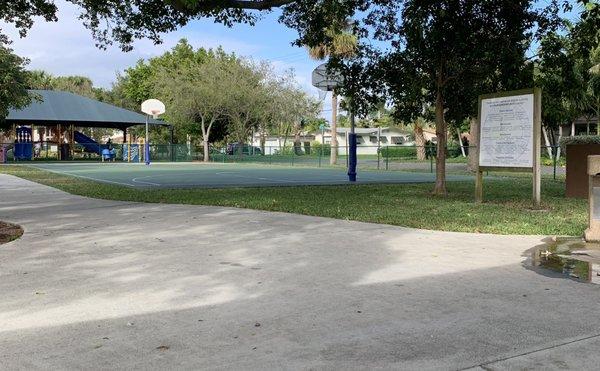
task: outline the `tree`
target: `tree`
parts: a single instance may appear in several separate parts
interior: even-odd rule
[[[50,74],[42,70],[32,70],[28,72],[28,89],[52,90],[53,88],[52,84],[53,80],[53,76]]]
[[[16,55],[13,52],[7,45],[7,40],[0,36],[0,124],[8,115],[10,109],[19,109],[24,107],[31,103],[32,97],[27,90],[28,80],[28,75],[24,68],[29,61]]]
[[[477,95],[488,92],[482,88],[497,80],[504,80],[506,86],[518,83],[511,81],[511,76],[521,77],[527,48],[544,32],[561,24],[557,16],[559,8],[556,0],[542,7],[533,1],[511,0],[500,1],[460,0],[407,0],[401,1],[385,0],[344,2],[335,9],[339,18],[355,17],[355,34],[360,36],[359,50],[354,58],[336,63],[335,67],[344,77],[344,83],[340,90],[353,98],[353,106],[355,110],[368,112],[370,106],[384,99],[390,100],[399,119],[405,123],[423,115],[423,107],[433,106],[437,141],[435,194],[445,195],[447,191],[445,165],[448,123],[460,123],[476,111]],[[299,42],[316,44],[320,40],[327,40],[320,23],[331,15],[312,12],[309,5],[301,2],[289,5],[286,11],[288,23],[300,31]],[[383,48],[372,41],[374,39],[385,44]]]
[[[480,89],[483,82],[494,77],[500,68],[515,68],[513,61],[520,62],[533,28],[539,16],[538,12],[532,9],[532,3],[521,1],[500,1],[447,0],[443,1],[406,1],[401,11],[403,23],[395,23],[399,35],[397,39],[401,46],[385,57],[398,67],[387,82],[398,112],[408,121],[422,114],[422,108],[425,104],[434,107],[437,144],[435,194],[443,195],[447,194],[445,166],[448,124],[449,118],[460,122],[473,111],[475,100],[472,92],[484,93]]]
[[[265,93],[265,86],[264,82],[268,73],[269,67],[264,64],[255,64],[248,61],[241,61],[238,63],[229,63],[225,72],[227,77],[224,81],[222,88],[227,94],[227,100],[226,115],[229,120],[228,132],[232,141],[239,143],[241,148],[246,142],[251,133],[252,129],[258,127],[258,124],[263,116],[268,102],[268,94]]]
[[[535,67],[534,79],[536,85],[542,89],[542,122],[545,130],[552,132],[563,124],[570,122],[582,113],[586,109],[588,98],[583,86],[585,77],[580,74],[586,70],[577,66],[577,61],[569,50],[568,37],[552,32],[545,36],[541,42]]]
[[[572,59],[576,61],[576,66],[581,86],[577,94],[572,98],[572,105],[578,108],[585,117],[593,116],[600,117],[600,4],[596,1],[581,1],[584,5],[584,10],[581,15],[580,20],[572,27],[568,36],[569,48],[569,53]],[[600,134],[600,123],[597,126],[597,133]]]
[[[341,58],[347,58],[353,56],[356,52],[358,41],[357,37],[352,33],[349,19],[345,19],[341,22],[336,21],[336,17],[332,17],[330,22],[323,30],[325,40],[317,44],[308,47],[310,57],[317,60],[323,60],[328,57]],[[333,89],[331,101],[332,108],[331,131],[331,140],[330,165],[337,165],[338,149],[337,135],[338,95]]]
[[[293,71],[286,71],[281,74],[276,74],[271,65],[262,65],[266,69],[263,84],[262,93],[266,95],[264,99],[265,103],[260,112],[257,126],[260,137],[261,148],[265,154],[264,145],[266,135],[270,133],[284,139],[282,143],[278,143],[280,152],[286,145],[289,134],[293,132],[296,151],[298,151],[301,132],[307,130],[306,125],[315,120],[321,108],[321,104],[308,96],[297,83]]]
[[[175,46],[161,55],[147,60],[139,60],[136,65],[126,69],[122,75],[118,75],[116,84],[112,88],[112,98],[115,104],[137,111],[143,101],[152,98],[165,99],[160,95],[164,93],[156,88],[156,81],[160,80],[160,75],[170,71],[175,71],[191,64],[198,65],[213,57],[215,53],[222,53],[222,50],[213,51],[202,48],[194,49],[185,39],[181,39]],[[192,137],[201,134],[198,126],[187,121],[181,121],[181,117],[175,119],[171,118],[172,107],[168,107],[167,111],[162,117],[168,122],[173,121],[176,141],[187,141],[191,143]],[[168,133],[160,129],[155,129],[149,134],[164,138]],[[134,129],[130,131],[141,135],[141,129]]]
[[[235,82],[225,81],[232,76],[227,73],[229,63],[237,63],[236,59],[221,53],[203,62],[195,60],[171,69],[164,68],[155,77],[155,88],[159,96],[163,98],[170,108],[170,117],[174,120],[195,126],[199,124],[203,143],[204,161],[208,163],[210,154],[209,145],[211,132],[213,125],[226,117],[229,95],[222,87],[227,86],[233,86]]]

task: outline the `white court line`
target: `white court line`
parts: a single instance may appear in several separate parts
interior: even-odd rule
[[[130,187],[135,187],[135,185],[120,182],[94,178],[85,176],[64,171],[51,170],[43,167],[39,167],[32,165],[27,165],[38,169],[47,171],[58,174],[71,176],[81,178],[98,182],[108,183],[127,186]]]
[[[152,175],[137,177],[132,179],[132,182],[136,183],[143,184],[158,186],[162,186],[162,184],[145,181],[139,180],[139,179],[155,177],[161,176],[161,174],[156,174],[158,175]],[[171,176],[175,174],[162,174],[162,176],[166,176],[167,175]]]

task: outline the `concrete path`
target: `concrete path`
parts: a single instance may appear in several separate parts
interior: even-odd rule
[[[0,246],[0,369],[299,369],[522,369],[594,368],[600,363],[600,287],[540,274],[523,266],[524,252],[540,243],[540,237],[515,237],[436,232],[304,216],[227,208],[130,203],[87,199],[5,175],[0,175],[0,219],[23,225],[26,234],[19,240]]]

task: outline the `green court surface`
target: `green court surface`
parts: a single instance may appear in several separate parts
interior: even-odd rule
[[[247,164],[159,163],[149,165],[139,164],[107,163],[36,163],[29,166],[57,173],[64,174],[96,181],[132,187],[147,188],[200,188],[289,186],[308,185],[339,185],[354,184],[349,182],[345,170],[332,168],[289,167]],[[433,182],[436,174],[424,173],[389,171],[359,171],[356,184],[407,183],[422,183]],[[471,180],[472,176],[448,176],[448,181]]]

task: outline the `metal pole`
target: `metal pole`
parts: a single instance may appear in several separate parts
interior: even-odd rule
[[[350,142],[349,147],[350,152],[348,155],[348,173],[349,181],[354,182],[356,181],[357,153],[357,140],[355,130],[355,116],[353,107],[353,103],[351,101],[350,114],[350,125],[351,123],[350,132],[348,138]]]
[[[145,130],[145,161],[146,165],[150,165],[150,156],[149,137],[148,119],[148,115],[146,115]]]
[[[323,124],[321,125],[322,139],[321,148],[319,154],[319,167],[321,167],[321,158],[323,154],[324,150],[325,143],[324,136],[325,132],[325,128]]]
[[[386,165],[385,169],[388,170],[389,170],[389,146],[390,145],[386,146],[386,154],[385,159]]]
[[[346,166],[349,167],[349,134],[347,130],[345,133],[345,150]]]
[[[430,145],[429,155],[430,159],[430,172],[433,173],[433,145]]]
[[[554,146],[552,147],[553,159],[553,179],[556,180],[556,176],[557,160],[557,150],[556,146]]]
[[[173,162],[175,161],[174,150],[173,152],[174,134],[174,129],[172,125],[170,127],[170,148],[171,158],[171,162]]]
[[[380,167],[380,143],[381,131],[381,127],[378,128],[377,143],[377,168],[379,171]]]

